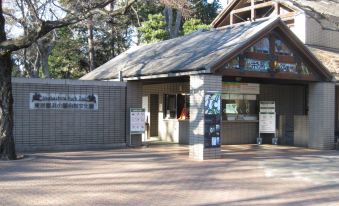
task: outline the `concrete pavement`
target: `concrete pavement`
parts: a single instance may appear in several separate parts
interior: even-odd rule
[[[105,205],[199,205],[311,205],[339,205],[339,151],[320,151],[291,147],[264,145],[260,146],[252,145],[222,146],[223,158],[219,160],[197,161],[192,161],[188,159],[187,147],[175,145],[156,145],[148,147],[133,149],[123,149],[96,151],[85,151],[31,154],[27,159],[9,162],[0,162],[0,205],[10,206],[15,205]]]

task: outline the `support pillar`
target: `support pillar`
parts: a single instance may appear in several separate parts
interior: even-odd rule
[[[313,83],[309,84],[309,132],[308,147],[310,148],[326,150],[329,149],[334,149],[335,144],[334,142],[335,124],[334,126],[335,114],[335,83],[325,82],[327,83]]]
[[[127,145],[131,145],[130,138],[130,109],[133,108],[141,108],[142,106],[142,83],[139,81],[129,81],[127,82],[126,91],[126,124],[125,122],[126,128],[126,143]],[[142,135],[140,134],[134,134],[132,137],[132,145],[138,146],[142,144]]]
[[[204,97],[206,93],[211,91],[216,92],[221,92],[222,88],[222,77],[214,75],[191,75],[190,78],[190,117],[189,150],[189,154],[190,158],[195,160],[216,159],[221,157],[221,147],[213,148],[204,148],[204,101]]]

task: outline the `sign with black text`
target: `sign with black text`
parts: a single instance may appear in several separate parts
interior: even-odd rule
[[[130,133],[133,134],[141,134],[145,132],[145,109],[141,108],[131,108],[130,111]]]
[[[260,101],[259,123],[259,133],[275,133],[276,131],[276,119],[275,106],[275,102],[273,101]]]
[[[98,110],[98,95],[94,94],[72,94],[50,93],[44,93],[37,92],[33,93],[30,93],[29,101],[30,109],[67,109],[88,110]]]

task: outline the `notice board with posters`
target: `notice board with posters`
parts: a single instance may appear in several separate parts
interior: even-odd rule
[[[145,109],[141,108],[131,108],[130,111],[130,133],[133,134],[141,134],[145,132]]]
[[[220,135],[221,123],[221,94],[219,93],[208,92],[204,97],[204,147],[207,148],[216,147],[220,147],[221,143]]]
[[[275,102],[273,101],[260,101],[259,123],[259,133],[274,133],[275,135],[276,129],[276,121]]]

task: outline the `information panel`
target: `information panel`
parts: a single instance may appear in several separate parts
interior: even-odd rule
[[[133,134],[141,134],[145,132],[145,109],[141,108],[131,108],[130,111],[130,133]]]
[[[259,133],[275,133],[276,131],[276,119],[275,106],[275,102],[273,101],[260,101],[259,123]]]
[[[29,102],[30,109],[66,109],[87,110],[98,110],[98,95],[94,94],[76,94],[54,93],[44,93],[37,92],[33,93],[30,93]]]
[[[221,94],[219,93],[207,93],[204,98],[204,123],[205,121],[204,130],[204,144],[205,148],[216,147],[220,147],[221,142],[220,142],[221,110]]]

